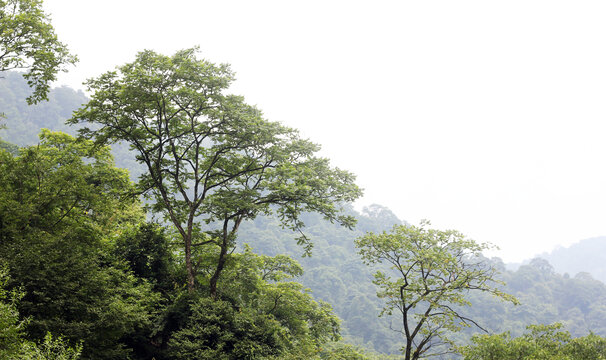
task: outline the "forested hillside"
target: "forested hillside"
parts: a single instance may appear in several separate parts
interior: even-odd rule
[[[42,338],[46,330],[54,329],[67,338],[80,338],[111,354],[133,347],[141,354],[150,354],[150,346],[131,336],[144,338],[151,335],[161,344],[172,326],[180,326],[170,317],[178,316],[181,296],[170,295],[177,279],[183,276],[180,262],[168,254],[176,249],[167,242],[166,231],[155,225],[134,226],[141,218],[141,211],[135,201],[129,209],[121,210],[125,225],[111,230],[116,242],[110,246],[101,239],[91,238],[86,247],[80,248],[66,243],[61,258],[69,251],[70,263],[61,265],[58,257],[53,260],[59,268],[37,263],[40,268],[38,274],[71,272],[69,281],[52,292],[64,293],[62,302],[71,306],[69,317],[77,317],[79,325],[70,320],[54,318],[48,310],[59,305],[47,303],[43,315],[40,308],[47,300],[35,299],[28,292],[20,302],[20,311],[33,316],[30,326],[32,337]],[[253,220],[243,222],[239,229],[237,265],[226,273],[227,278],[234,276],[235,293],[250,285],[237,283],[244,270],[264,272],[262,263],[271,260],[254,252],[278,259],[285,254],[300,262],[303,270],[302,275],[294,263],[285,262],[275,279],[293,277],[310,290],[314,298],[332,305],[335,315],[342,319],[341,332],[346,341],[380,353],[398,354],[402,345],[401,335],[389,328],[398,323],[398,317],[378,317],[382,304],[372,283],[374,269],[363,264],[354,246],[354,240],[368,232],[379,233],[403,222],[388,209],[379,205],[372,205],[359,212],[347,205],[345,213],[357,219],[357,226],[351,230],[325,220],[321,214],[303,213],[300,220],[306,225],[301,229],[313,245],[311,256],[305,256],[305,249],[297,244],[297,233],[282,227],[278,218],[270,216],[260,216]],[[473,306],[463,311],[492,333],[508,331],[514,336],[523,334],[527,325],[560,322],[574,336],[584,336],[591,332],[606,337],[606,286],[586,273],[560,275],[546,260],[536,259],[514,271],[508,271],[499,259],[485,259],[501,270],[500,279],[506,283],[502,290],[517,297],[522,304],[516,306],[500,302],[489,296],[469,294]],[[0,131],[2,138],[21,146],[38,144],[40,129],[62,130],[75,135],[75,128],[64,125],[64,121],[87,100],[83,94],[64,87],[51,90],[48,101],[29,107],[24,100],[28,93],[28,86],[17,73],[7,73],[0,83],[0,100],[6,116],[7,129]],[[10,264],[13,276],[31,268],[34,258],[46,259],[49,244],[29,241],[28,251],[22,251],[20,262]],[[81,290],[89,292],[113,284],[123,291],[111,299],[83,294],[65,297],[84,278],[93,288]],[[106,339],[90,337],[100,331],[106,332],[117,324],[110,324],[109,313],[90,313],[90,306],[114,308],[112,316],[121,316],[124,322],[119,324],[120,331]],[[115,154],[117,163],[125,168],[135,164],[132,154],[123,145]],[[31,283],[21,282],[22,290],[46,289],[53,279],[31,278]],[[69,141],[47,133],[42,141],[48,148],[53,143]],[[463,345],[477,329],[472,328],[456,337]],[[113,349],[110,344],[129,334],[130,340]],[[116,308],[136,316],[119,315]],[[167,301],[178,301],[161,311]],[[106,264],[99,268],[92,268],[87,264]],[[131,276],[126,271],[130,265],[134,272]],[[226,310],[221,316],[234,316]],[[50,244],[61,244],[59,237]],[[141,262],[143,257],[151,256],[150,260]],[[106,325],[94,319],[108,320]],[[98,326],[108,326],[106,330],[99,330]],[[576,253],[568,258],[579,258]]]
[[[5,115],[0,121],[6,128],[0,128],[0,139],[18,146],[24,146],[38,144],[40,129],[44,128],[55,131],[62,131],[75,136],[78,126],[69,126],[64,122],[71,117],[73,112],[89,100],[82,91],[76,91],[68,87],[52,88],[48,95],[49,99],[30,106],[26,100],[32,91],[20,72],[3,72],[0,81],[0,112]],[[133,155],[129,152],[127,144],[115,144],[112,148],[112,153],[114,154],[117,166],[129,169],[133,181],[141,173],[142,169],[136,162]]]
[[[606,264],[606,237],[597,237],[595,238],[585,239],[578,242],[567,247],[561,247],[549,252],[538,255],[538,256],[548,261],[558,273],[567,273],[571,275],[581,272],[585,272],[589,273],[594,277],[602,282],[606,282],[606,267],[603,265]]]
[[[317,217],[312,221],[308,221],[307,232],[314,236],[315,245],[312,257],[299,259],[306,270],[301,279],[303,284],[309,287],[317,298],[330,302],[333,306],[337,315],[343,319],[347,337],[352,341],[383,352],[397,353],[400,340],[397,333],[389,329],[389,321],[377,318],[382,302],[374,296],[376,290],[372,283],[372,271],[361,262],[353,247],[353,239],[368,231],[378,232],[391,227],[390,223],[398,220],[388,209],[378,206],[374,206],[357,215],[359,226],[352,232],[338,228]],[[573,276],[558,274],[546,260],[536,259],[514,271],[508,271],[500,259],[485,259],[501,270],[500,279],[506,283],[502,290],[517,297],[522,304],[516,306],[498,301],[491,296],[468,294],[473,305],[465,313],[491,332],[509,331],[513,336],[521,335],[528,325],[560,322],[575,336],[585,336],[591,331],[602,336],[606,336],[606,285],[585,273],[579,273]],[[242,239],[258,251],[269,254],[286,253],[296,257],[301,253],[292,237],[283,231],[271,219],[263,218],[245,226]],[[472,333],[477,333],[478,329],[470,328],[459,341],[465,342]],[[395,324],[398,319],[394,318],[390,320]]]

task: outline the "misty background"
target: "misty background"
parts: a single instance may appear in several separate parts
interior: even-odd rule
[[[377,203],[390,207],[398,217],[414,223],[427,218],[438,228],[456,228],[475,240],[497,244],[501,250],[492,254],[514,263],[560,246],[566,246],[585,238],[606,235],[605,209],[606,189],[604,104],[606,77],[604,44],[606,4],[599,1],[514,1],[502,2],[468,1],[403,2],[391,1],[317,1],[295,2],[269,1],[110,1],[94,2],[47,0],[44,4],[60,37],[80,59],[80,63],[56,83],[84,90],[83,81],[132,60],[137,52],[145,48],[167,53],[196,45],[210,62],[230,62],[238,77],[232,92],[244,95],[249,103],[257,104],[269,119],[300,129],[304,135],[323,145],[322,154],[332,159],[333,164],[356,173],[366,195],[356,207]]]

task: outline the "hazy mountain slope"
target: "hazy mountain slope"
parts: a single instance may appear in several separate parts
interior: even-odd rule
[[[302,231],[312,239],[314,244],[312,257],[300,257],[303,253],[302,248],[297,245],[295,238],[298,234],[281,228],[277,220],[270,217],[259,217],[255,221],[242,224],[237,243],[250,245],[255,252],[271,255],[282,254],[291,255],[302,264],[305,270],[304,275],[298,280],[311,290],[314,297],[330,303],[339,317],[343,320],[342,333],[348,341],[382,352],[397,353],[401,345],[399,334],[389,329],[390,319],[380,319],[378,316],[382,303],[375,295],[376,291],[372,281],[372,270],[363,264],[357,255],[354,246],[354,239],[368,231],[379,232],[390,229],[395,223],[403,223],[388,209],[378,205],[372,205],[360,213],[350,208],[348,211],[358,219],[358,224],[355,230],[349,230],[327,221],[317,214],[306,214],[303,220],[307,226]]]
[[[580,272],[585,272],[589,273],[595,278],[606,283],[606,237],[596,237],[583,240],[568,247],[558,248],[548,253],[544,253],[538,256],[547,260],[554,268],[557,273],[567,273],[573,276]]]
[[[0,137],[7,141],[20,146],[30,145],[38,143],[38,133],[41,128],[47,128],[52,130],[73,133],[75,132],[63,123],[69,118],[74,110],[88,101],[83,92],[74,90],[68,87],[54,88],[49,94],[49,101],[43,101],[36,105],[28,106],[25,100],[31,90],[19,72],[4,72],[0,81],[0,112],[4,113],[5,119],[1,122],[6,125],[6,129],[0,131]]]
[[[65,125],[65,121],[71,117],[73,112],[89,100],[82,91],[76,91],[68,87],[53,88],[49,94],[49,101],[43,101],[35,105],[27,105],[25,98],[30,94],[31,90],[19,72],[3,72],[0,81],[0,113],[4,113],[4,119],[0,119],[0,124],[5,125],[5,129],[0,129],[0,140],[19,146],[33,145],[38,143],[38,136],[40,129],[45,128],[55,131],[61,131],[76,136],[77,127]],[[129,169],[133,180],[141,173],[142,167],[134,159],[127,146],[122,144],[114,144],[111,149],[115,157],[117,166]],[[1,147],[8,147],[0,143]]]

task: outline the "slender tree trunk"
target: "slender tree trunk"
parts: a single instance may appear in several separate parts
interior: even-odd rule
[[[187,277],[187,283],[188,293],[193,293],[195,286],[195,276],[191,260],[191,237],[187,237],[183,240],[185,240],[185,258]]]
[[[405,356],[405,360],[411,360],[412,343],[413,342],[407,339],[406,345]]]
[[[213,300],[217,300],[217,284],[223,269],[227,260],[227,253],[230,243],[230,239],[236,234],[240,224],[243,220],[242,216],[236,215],[235,218],[231,217],[228,217],[224,220],[222,236],[222,240],[220,246],[220,252],[216,268],[214,273],[210,280],[209,287],[210,285],[210,295]],[[234,224],[230,232],[228,227],[230,219],[233,219]]]
[[[222,271],[225,265],[227,257],[227,252],[228,242],[227,236],[225,233],[221,244],[221,248],[218,261],[217,266],[213,275],[210,280],[210,295],[213,300],[217,300],[217,284]]]

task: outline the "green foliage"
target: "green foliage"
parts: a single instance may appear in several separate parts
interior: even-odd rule
[[[8,282],[8,272],[5,267],[0,266],[0,360],[30,360],[34,359],[45,360],[74,360],[80,357],[81,346],[69,347],[61,338],[53,339],[51,334],[47,333],[43,341],[38,345],[25,339],[23,329],[27,322],[19,319],[19,314],[17,308],[18,303],[24,294],[16,289],[9,291],[6,289]]]
[[[223,301],[215,301],[209,298],[201,298],[193,304],[191,309],[192,313],[184,328],[175,333],[169,343],[171,359],[222,359],[257,359],[279,354],[285,346],[285,334],[277,321],[267,314],[259,314],[255,309],[243,308],[236,309],[230,303]]]
[[[597,360],[606,359],[606,339],[593,334],[580,338],[571,338],[570,333],[561,330],[562,324],[552,325],[534,325],[528,326],[528,332],[521,336],[512,339],[508,332],[496,335],[488,335],[474,336],[472,340],[473,344],[459,349],[465,360],[509,360],[524,359],[547,360]]]
[[[297,246],[295,235],[286,229],[281,228],[277,218],[260,216],[253,221],[243,223],[239,237],[242,242],[249,243],[256,252],[269,255],[287,254],[297,258],[306,270],[298,280],[306,287],[310,288],[315,299],[330,303],[341,320],[341,334],[345,341],[365,348],[384,353],[399,353],[399,343],[401,339],[396,332],[389,329],[390,318],[378,318],[381,302],[375,295],[376,290],[371,281],[372,275],[368,267],[363,264],[356,253],[353,241],[356,237],[362,236],[365,231],[379,232],[392,227],[394,219],[401,224],[390,210],[377,205],[358,213],[347,207],[346,212],[357,219],[356,228],[351,230],[326,221],[318,214],[309,213],[302,215],[306,226],[306,234],[315,244],[312,257],[301,257],[305,252]]]
[[[227,65],[217,65],[196,58],[196,49],[186,49],[170,57],[147,51],[139,53],[136,60],[88,82],[88,89],[95,94],[85,107],[76,112],[69,123],[97,126],[81,128],[80,133],[102,144],[125,141],[137,155],[137,160],[146,167],[146,172],[139,177],[138,190],[152,199],[154,211],[163,213],[182,237],[190,293],[194,288],[195,275],[191,261],[192,247],[213,243],[220,247],[216,268],[210,282],[210,293],[215,298],[218,279],[225,265],[225,256],[234,246],[238,227],[243,220],[253,219],[258,215],[276,212],[283,225],[297,231],[304,225],[300,218],[303,211],[319,212],[329,220],[348,226],[353,225],[352,218],[340,214],[338,203],[352,201],[362,193],[353,182],[354,178],[350,173],[329,167],[328,160],[314,156],[319,149],[317,145],[300,138],[295,130],[264,119],[258,109],[245,103],[242,97],[224,94],[234,77]],[[214,232],[201,233],[200,221],[218,225]],[[299,241],[309,249],[312,243],[302,236]]]
[[[364,352],[364,351],[351,345],[340,343],[334,343],[327,346],[319,353],[319,358],[323,360],[370,360],[370,358]]]
[[[150,325],[152,307],[157,300],[149,285],[126,272],[109,257],[109,240],[130,224],[141,220],[143,215],[136,201],[125,197],[132,187],[126,171],[115,168],[108,148],[97,148],[90,142],[73,138],[66,134],[42,131],[40,145],[21,149],[19,155],[14,157],[5,152],[0,153],[0,258],[10,269],[12,288],[20,288],[25,294],[17,306],[21,316],[28,317],[27,336],[31,339],[41,340],[47,332],[63,335],[68,342],[76,343],[83,339],[83,357],[88,358],[113,358],[126,356],[129,352],[119,340]]]
[[[63,339],[60,337],[54,339],[50,333],[47,333],[43,341],[39,345],[29,342],[24,343],[20,355],[14,359],[33,360],[76,360],[80,358],[82,347],[80,345],[73,347],[67,346]]]
[[[314,354],[323,343],[339,339],[339,320],[332,313],[332,309],[327,303],[315,301],[308,291],[299,283],[287,280],[302,273],[302,269],[299,264],[287,256],[281,255],[273,257],[256,255],[248,247],[244,252],[233,257],[221,283],[223,290],[224,299],[236,303],[239,307],[254,309],[258,312],[269,316],[281,326],[285,335],[284,341],[289,353]]]
[[[22,149],[19,156],[14,157],[6,153],[0,154],[1,209],[0,216],[0,242],[10,237],[15,241],[23,235],[31,236],[33,232],[40,232],[40,236],[56,235],[61,236],[75,236],[77,232],[106,231],[127,221],[142,218],[142,212],[130,211],[137,202],[126,204],[120,200],[128,194],[132,186],[126,171],[114,167],[113,160],[108,148],[95,147],[91,142],[75,139],[64,133],[54,133],[43,129],[40,138],[40,145]]]
[[[26,98],[29,104],[35,103],[46,99],[50,88],[50,83],[55,80],[58,71],[63,70],[66,65],[76,63],[76,58],[69,54],[66,46],[58,40],[48,16],[42,9],[42,0],[0,0],[0,72],[12,69],[24,69],[28,71],[23,75],[34,92]]]
[[[489,247],[485,244],[478,244],[454,230],[444,231],[424,228],[430,223],[424,222],[419,227],[402,225],[394,227],[390,233],[384,232],[380,234],[369,233],[355,241],[364,262],[370,265],[384,263],[390,265],[390,272],[377,271],[373,282],[379,289],[377,296],[385,300],[385,305],[381,314],[391,315],[395,310],[401,314],[403,327],[401,331],[405,341],[403,348],[405,359],[415,359],[447,351],[439,345],[452,343],[448,336],[450,332],[459,332],[463,327],[476,326],[482,328],[472,319],[461,314],[457,306],[471,306],[465,295],[470,291],[485,292],[508,301],[517,302],[515,298],[497,289],[496,269],[480,259],[481,251]]]
[[[68,348],[84,340],[82,352],[85,358],[105,358],[170,359],[164,350],[176,333],[196,326],[192,316],[192,304],[203,299],[219,260],[222,223],[214,222],[195,228],[192,255],[199,292],[187,298],[182,293],[186,278],[182,246],[175,246],[178,230],[142,223],[143,215],[130,198],[119,195],[133,191],[119,170],[95,185],[94,158],[76,150],[77,146],[61,139],[49,148],[49,140],[43,140],[39,149],[35,146],[20,151],[14,145],[0,157],[0,258],[11,266],[11,277],[0,307],[0,330],[9,338],[12,331],[13,358],[21,345],[40,346],[48,329],[63,336],[62,347]],[[341,334],[347,342],[386,353],[397,353],[402,338],[388,327],[402,321],[393,316],[376,317],[384,303],[376,297],[372,274],[355,253],[353,240],[369,231],[379,233],[400,222],[387,208],[375,205],[358,214],[346,205],[343,213],[357,219],[357,228],[352,230],[327,221],[317,213],[301,213],[299,218],[305,225],[306,243],[314,243],[313,256],[301,258],[301,266],[284,254],[299,257],[306,251],[297,245],[296,235],[275,216],[258,216],[250,221],[243,221],[238,232],[238,243],[251,243],[256,251],[272,256],[256,256],[241,246],[242,254],[226,252],[224,274],[219,280],[218,300],[226,306],[221,316],[232,321],[221,334],[239,334],[248,346],[269,349],[269,339],[277,339],[278,355],[267,356],[277,359],[357,358],[388,359],[388,354],[376,355],[345,344],[325,345],[326,340],[333,339],[336,320],[327,306],[313,300],[306,288],[312,288],[315,299],[329,302],[342,320]],[[559,276],[547,262],[536,260],[512,272],[498,259],[481,259],[502,272],[497,277],[508,285],[496,285],[502,292],[514,294],[522,303],[515,307],[488,294],[469,292],[464,298],[474,305],[455,307],[464,317],[472,319],[491,332],[510,331],[512,337],[522,335],[527,324],[560,322],[572,336],[580,355],[571,358],[592,358],[590,344],[599,344],[606,331],[606,286],[587,274]],[[53,89],[48,101],[29,107],[24,100],[31,91],[19,73],[5,72],[0,83],[0,108],[7,116],[7,128],[1,136],[19,145],[36,145],[39,127],[70,131],[62,122],[76,108],[87,101],[83,94],[67,88]],[[272,336],[252,338],[238,332],[251,324],[259,324]],[[459,344],[465,344],[477,329],[470,327],[447,337]],[[132,155],[123,147],[117,154],[119,162],[133,168]],[[378,266],[379,270],[389,275],[388,266]],[[112,194],[102,189],[112,188],[121,190]],[[228,239],[230,248],[235,244],[235,236]]]
[[[5,114],[5,119],[0,119],[6,126],[3,130],[0,123],[0,138],[5,139],[18,146],[29,146],[38,144],[40,130],[44,128],[54,131],[60,131],[72,135],[76,134],[77,128],[65,124],[65,120],[71,117],[73,112],[89,100],[82,91],[76,91],[66,86],[51,89],[48,95],[48,101],[41,102],[34,105],[28,105],[25,99],[31,94],[31,90],[19,72],[7,71],[0,78],[0,111]],[[128,149],[128,145],[122,144],[115,144],[112,148],[118,167],[128,168],[131,174],[131,179],[135,179],[143,171]],[[18,149],[0,140],[0,147],[9,146],[12,153],[16,154]]]
[[[126,229],[116,238],[113,253],[115,257],[125,261],[129,269],[137,278],[144,279],[150,282],[153,286],[154,291],[158,291],[167,294],[175,290],[175,284],[184,283],[183,279],[175,278],[177,270],[170,244],[164,228],[157,224],[151,223],[141,223],[136,226]]]
[[[23,294],[15,290],[9,291],[6,289],[8,280],[8,272],[5,268],[0,266],[0,359],[9,359],[17,354],[21,347],[21,339],[24,322],[20,320],[16,305]]]
[[[174,306],[169,317],[165,315],[165,323],[174,329],[169,342],[169,358],[183,359],[187,358],[252,359],[270,358],[274,359],[300,359],[313,357],[319,352],[324,343],[339,339],[339,322],[328,304],[315,301],[300,284],[290,281],[292,277],[301,274],[302,269],[295,261],[285,256],[272,257],[256,255],[248,247],[243,253],[233,254],[229,259],[221,284],[220,298],[214,301],[205,296],[183,297],[187,301],[177,300],[186,306]]]
[[[474,305],[465,310],[466,316],[479,320],[491,332],[510,332],[513,337],[521,336],[524,332],[526,327],[531,324],[560,322],[573,337],[581,337],[587,335],[590,330],[601,336],[606,336],[606,285],[582,273],[572,277],[555,273],[554,269],[545,261],[541,259],[535,259],[526,265],[520,266],[517,271],[505,271],[503,263],[498,259],[492,259],[493,266],[503,269],[499,278],[506,283],[502,290],[513,295],[520,300],[520,305],[515,307],[504,303],[500,303],[489,297],[482,294],[469,294],[468,298]],[[472,333],[469,329],[466,333],[466,338],[471,337]]]

